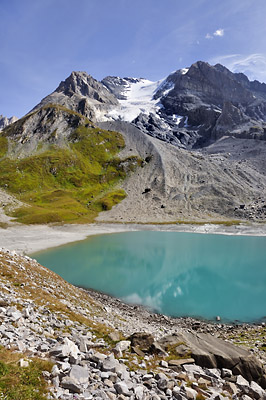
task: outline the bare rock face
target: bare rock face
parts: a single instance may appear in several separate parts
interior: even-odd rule
[[[66,80],[62,81],[54,92],[43,99],[33,110],[33,111],[42,107],[48,104],[59,104],[69,109],[77,112],[92,120],[95,120],[106,113],[113,106],[117,106],[118,102],[115,96],[109,92],[107,88],[101,83],[96,80],[85,72],[72,72],[70,76]]]
[[[5,117],[2,115],[0,115],[0,131],[1,131],[9,125],[17,121],[18,119],[17,117],[13,116],[9,118]]]
[[[226,134],[232,136],[247,138],[258,138],[265,139],[266,125],[266,85],[258,82],[254,83],[249,81],[247,77],[243,74],[234,74],[224,67],[220,65],[211,66],[207,63],[201,62],[197,62],[191,66],[185,75],[178,71],[169,77],[174,84],[173,89],[160,99],[163,105],[162,116],[177,114],[183,116],[187,116],[188,134],[191,129],[197,130],[198,134],[198,139],[196,142],[196,147],[209,143]],[[195,141],[192,141],[192,146],[195,145]],[[254,129],[256,133],[254,136]]]

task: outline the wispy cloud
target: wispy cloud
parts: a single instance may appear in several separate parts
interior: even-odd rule
[[[257,53],[247,55],[239,54],[235,54],[225,55],[214,58],[208,61],[212,64],[220,63],[224,65],[233,72],[241,72],[248,76],[249,80],[258,80],[262,82],[266,82],[266,54]]]
[[[224,29],[220,29],[222,28],[218,29],[211,34],[209,33],[208,32],[205,36],[206,39],[213,39],[215,37],[223,37],[224,35]]]
[[[220,37],[224,36],[224,29],[218,29],[212,34],[215,36],[219,36]]]

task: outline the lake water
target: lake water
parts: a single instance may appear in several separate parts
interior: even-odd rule
[[[129,303],[142,304],[158,312],[173,316],[188,316],[199,317],[213,320],[218,314],[224,322],[237,320],[250,322],[258,320],[266,316],[266,237],[238,236],[168,232],[141,231],[94,236],[84,241],[33,254],[35,258],[43,265],[54,271],[72,284],[101,291],[115,296]]]

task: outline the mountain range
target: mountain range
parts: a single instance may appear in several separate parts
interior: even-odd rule
[[[50,203],[56,204],[68,192],[68,200],[64,199],[64,208],[70,210],[68,217],[52,215],[49,221],[74,221],[72,209],[66,205],[74,196],[79,206],[79,214],[84,216],[94,206],[93,219],[100,210],[109,210],[99,215],[98,220],[136,222],[211,221],[262,220],[266,218],[265,194],[266,190],[266,84],[250,80],[243,73],[233,73],[220,64],[213,66],[200,60],[189,67],[175,71],[165,78],[155,82],[142,78],[122,78],[109,76],[99,82],[85,72],[72,72],[68,78],[61,82],[54,92],[47,96],[24,117],[4,128],[0,138],[2,146],[0,153],[1,187],[13,193],[21,200],[37,207],[36,215],[43,215],[44,202],[47,211]],[[24,188],[17,184],[19,178],[18,172],[32,181]],[[42,172],[32,180],[30,168],[35,163]],[[26,207],[16,217],[27,214]],[[37,222],[42,222],[42,218],[37,218]]]

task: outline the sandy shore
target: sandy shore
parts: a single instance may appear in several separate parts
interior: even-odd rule
[[[5,229],[0,229],[0,247],[7,248],[15,251],[21,254],[30,254],[39,251],[58,246],[72,242],[83,240],[87,237],[93,235],[134,231],[164,231],[183,232],[206,233],[218,234],[239,235],[266,236],[266,224],[244,224],[229,226],[209,224],[201,225],[172,224],[166,225],[123,224],[98,223],[87,225],[64,225],[60,226],[36,225],[29,226],[21,225],[13,225]]]

